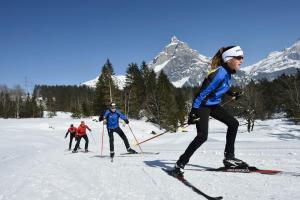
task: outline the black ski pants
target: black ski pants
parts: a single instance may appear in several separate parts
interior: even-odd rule
[[[110,146],[110,151],[113,152],[114,152],[114,137],[113,133],[115,132],[118,133],[118,134],[124,142],[124,143],[126,147],[126,149],[130,148],[130,146],[128,140],[126,136],[120,127],[118,127],[114,129],[108,129],[109,140]]]
[[[178,161],[178,163],[184,166],[188,163],[190,158],[199,147],[207,140],[208,136],[208,132],[209,116],[210,116],[222,122],[228,126],[226,138],[225,154],[230,154],[234,155],[234,146],[239,123],[235,118],[226,111],[219,105],[216,106],[209,106],[201,107],[199,110],[199,114],[200,120],[196,123],[197,135],[194,139],[189,145],[185,152],[180,157]]]
[[[80,144],[81,139],[82,137],[85,141],[85,150],[88,150],[89,139],[88,139],[87,135],[82,135],[84,136],[78,136],[77,138],[77,142],[75,146],[74,151],[78,151],[77,150]]]
[[[75,134],[77,134],[75,132],[71,132],[70,135],[69,148],[70,150],[71,148],[73,139],[75,138]]]

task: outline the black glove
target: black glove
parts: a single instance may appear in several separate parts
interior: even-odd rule
[[[99,118],[99,122],[103,121],[104,120],[104,116],[102,115],[100,115]]]
[[[126,119],[124,120],[126,124],[130,124],[129,123],[128,119]]]
[[[234,99],[237,100],[243,95],[243,92],[234,92],[233,91],[232,96],[236,98]]]
[[[199,109],[195,108],[192,108],[189,114],[188,119],[188,124],[196,124],[196,122],[200,120],[199,113]]]

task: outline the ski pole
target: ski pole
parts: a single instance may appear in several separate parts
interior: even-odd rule
[[[233,96],[232,98],[221,105],[222,106],[223,106],[229,103],[234,100],[236,100],[237,97],[236,96]],[[242,93],[241,92],[239,96],[237,96],[239,97],[244,94],[244,90]]]
[[[227,104],[236,99],[234,98],[236,97],[232,97],[232,98],[221,105],[222,107]]]
[[[135,144],[136,145],[138,145],[153,139],[162,135],[164,135],[164,134],[169,132],[171,130],[168,130],[164,131],[164,132],[157,135],[151,137],[147,139]],[[190,125],[186,122],[187,123],[184,123],[180,126],[177,128],[185,128],[189,126]],[[199,118],[198,118],[193,121],[197,121],[201,119]]]
[[[167,130],[165,131],[164,132],[149,138],[140,142],[135,144],[136,146],[148,141],[160,136],[170,131]]]
[[[103,123],[102,134],[101,147],[101,156],[102,158],[103,147],[104,133],[104,121]]]
[[[130,126],[128,125],[130,124],[127,124],[131,132],[135,139],[136,143],[139,143],[132,130]],[[140,145],[138,145],[141,152],[142,154],[143,152],[141,148]]]

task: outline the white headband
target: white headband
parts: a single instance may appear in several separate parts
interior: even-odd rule
[[[237,46],[235,47],[234,47],[225,51],[224,53],[223,51],[222,58],[224,62],[226,62],[234,57],[241,56],[243,56],[243,52],[241,48],[239,47],[241,46]]]

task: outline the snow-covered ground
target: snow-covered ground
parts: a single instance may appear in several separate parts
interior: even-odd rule
[[[81,120],[71,119],[68,114],[61,114],[53,119],[46,118],[40,119],[0,119],[0,200],[78,200],[162,200],[205,199],[175,179],[167,175],[161,168],[172,168],[174,163],[185,149],[196,133],[195,127],[188,127],[186,132],[169,133],[141,145],[143,151],[152,152],[161,152],[157,155],[138,155],[120,156],[126,151],[121,139],[115,134],[115,146],[116,156],[112,164],[109,158],[109,148],[107,132],[105,130],[103,159],[99,157],[101,140],[102,124],[88,119],[84,119],[93,131],[89,134],[90,143],[89,148],[92,152],[72,154],[66,150],[68,143],[68,139],[64,139],[65,132],[71,123],[78,125]],[[190,165],[186,166],[185,176],[190,182],[209,195],[216,196],[222,196],[226,200],[250,200],[254,199],[265,200],[281,200],[300,199],[300,177],[288,175],[272,175],[191,171],[187,169],[203,167],[218,167],[222,165],[226,126],[212,119],[210,123],[209,140],[202,146],[198,150],[190,160]],[[249,134],[244,126],[240,127],[236,145],[236,156],[262,169],[274,169],[292,172],[300,172],[300,125],[294,125],[284,119],[276,119],[265,121],[259,121],[255,128],[255,131]],[[142,121],[130,120],[130,125],[139,141],[152,136],[150,131],[163,132],[152,124]],[[128,127],[121,125],[133,147],[134,139]],[[96,145],[93,139],[91,134],[95,137]],[[81,147],[85,146],[82,140]]]

